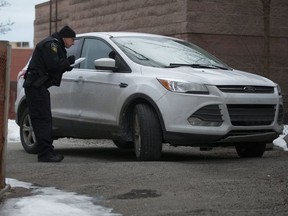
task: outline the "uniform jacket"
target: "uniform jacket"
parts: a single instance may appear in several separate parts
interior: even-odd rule
[[[60,35],[56,31],[52,36],[48,37],[37,44],[33,53],[32,57],[28,66],[27,72],[32,73],[34,77],[34,81],[39,83],[39,80],[44,80],[43,83],[47,88],[53,85],[60,86],[61,81],[63,73],[69,69],[70,64],[67,58],[67,53],[65,47],[64,42]],[[42,86],[42,82],[41,83]]]

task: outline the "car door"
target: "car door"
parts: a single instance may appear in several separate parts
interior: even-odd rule
[[[71,136],[74,132],[71,126],[71,122],[73,121],[72,113],[73,107],[72,101],[73,95],[71,94],[71,90],[74,83],[75,77],[74,79],[75,74],[69,72],[65,72],[62,78],[60,87],[53,86],[49,88],[51,100],[51,108],[53,120],[53,132],[55,136]],[[73,46],[67,50],[67,56],[73,55],[77,56],[77,51],[80,47],[81,41],[80,39],[76,39]]]
[[[125,89],[128,85],[130,72],[128,67],[122,67],[121,71],[116,72],[104,70],[96,70],[94,64],[94,60],[101,58],[115,58],[116,53],[110,45],[104,40],[97,38],[86,38],[83,45],[81,55],[86,60],[81,63],[79,68],[71,71],[71,74],[75,74],[74,79],[73,86],[71,90],[73,97],[72,101],[73,111],[71,114],[76,121],[74,123],[75,132],[79,137],[96,138],[102,137],[104,138],[108,136],[117,128],[117,115],[125,97]],[[126,64],[119,58],[118,58],[122,65]]]

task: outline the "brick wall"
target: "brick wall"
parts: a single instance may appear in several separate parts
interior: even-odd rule
[[[186,28],[186,10],[187,0],[156,0],[158,1],[150,0],[99,0],[95,1],[85,0],[58,0],[58,24],[59,27],[68,24],[72,27],[79,33],[95,31],[134,31],[172,35],[178,33],[184,33]],[[49,22],[49,2],[36,6],[35,35],[35,42],[39,42],[40,40],[48,35],[49,31],[47,23]],[[54,31],[56,26],[53,23],[52,27]],[[55,11],[55,6],[53,3],[53,14]]]
[[[212,53],[229,65],[235,68],[267,76],[274,81],[280,84],[284,97],[284,101],[288,110],[288,77],[287,73],[288,69],[288,27],[287,23],[288,17],[288,0],[272,0],[270,5],[271,9],[270,20],[270,53],[269,57],[270,63],[269,74],[264,74],[264,27],[263,6],[261,0],[165,0],[99,0],[95,1],[85,0],[58,0],[58,27],[68,24],[75,29],[77,33],[96,31],[132,31],[152,33],[174,36],[180,38],[193,42]],[[47,2],[36,6],[35,35],[35,42],[39,42],[43,38],[47,36],[49,32],[49,2]],[[53,5],[53,10],[55,13],[55,5]]]

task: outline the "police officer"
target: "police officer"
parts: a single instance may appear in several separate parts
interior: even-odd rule
[[[75,32],[68,26],[64,26],[59,32],[56,32],[49,37],[39,42],[36,46],[24,77],[25,79],[23,86],[25,89],[25,93],[30,117],[37,143],[38,153],[38,162],[59,162],[63,160],[64,156],[54,151],[52,135],[52,120],[50,99],[50,95],[48,88],[52,86],[60,86],[62,75],[64,72],[72,70],[71,64],[75,63],[75,56],[71,56],[67,57],[65,48],[69,48],[74,44],[74,40],[76,36]]]

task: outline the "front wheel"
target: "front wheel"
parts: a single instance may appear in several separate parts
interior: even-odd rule
[[[137,104],[135,108],[133,116],[133,135],[135,152],[137,160],[146,161],[158,160],[161,158],[162,150],[162,132],[160,123],[158,117],[156,113],[152,108],[152,107],[146,104]]]
[[[266,149],[266,144],[264,143],[248,143],[243,144],[238,144],[235,146],[238,156],[242,158],[255,157],[262,157]]]
[[[20,121],[20,137],[22,145],[24,149],[27,153],[35,154],[38,152],[36,139],[31,122],[30,115],[29,117],[28,109],[24,109],[26,110],[24,111]]]

